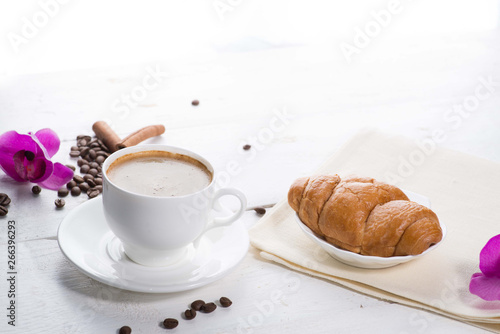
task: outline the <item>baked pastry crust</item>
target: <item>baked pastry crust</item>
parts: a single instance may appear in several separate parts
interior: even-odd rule
[[[290,188],[288,195],[288,201],[293,210],[297,212],[302,222],[317,234],[333,245],[359,254],[386,257],[393,256],[416,255],[421,253],[442,239],[442,231],[436,214],[431,210],[417,203],[409,201],[406,195],[397,187],[370,178],[353,176],[342,179],[337,175],[318,175],[296,179]]]

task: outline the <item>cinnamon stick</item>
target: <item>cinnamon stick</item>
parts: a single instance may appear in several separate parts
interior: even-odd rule
[[[102,121],[98,121],[93,124],[92,128],[98,139],[99,139],[108,147],[111,152],[117,151],[117,144],[121,142],[120,138],[111,128],[106,122]]]
[[[149,138],[157,136],[163,134],[165,131],[165,127],[162,125],[152,125],[143,128],[134,132],[123,139],[123,140],[116,144],[117,149],[121,149],[127,147],[133,146]]]

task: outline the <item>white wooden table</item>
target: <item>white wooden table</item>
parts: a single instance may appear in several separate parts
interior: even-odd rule
[[[202,62],[151,63],[105,69],[16,76],[0,78],[0,133],[13,129],[24,132],[50,127],[60,135],[63,145],[53,160],[75,164],[68,154],[77,134],[91,134],[91,124],[100,119],[109,120],[121,137],[144,125],[162,123],[168,128],[163,136],[149,141],[187,147],[209,158],[217,169],[224,170],[230,161],[236,161],[242,169],[230,179],[230,185],[244,191],[251,206],[270,204],[284,197],[293,179],[310,173],[360,128],[368,126],[422,140],[441,128],[447,137],[441,145],[500,162],[500,57],[499,35],[476,33],[451,41],[444,37],[400,42],[391,57],[371,61],[370,53],[355,65],[347,66],[336,50],[299,47],[221,55],[210,61]],[[58,226],[68,212],[88,199],[84,196],[67,198],[64,210],[54,210],[55,193],[44,189],[38,198],[31,194],[31,184],[18,184],[2,173],[0,177],[0,192],[8,193],[12,199],[8,215],[0,218],[0,333],[115,333],[123,325],[130,325],[135,333],[166,333],[159,325],[166,316],[181,319],[180,315],[194,299],[215,300],[224,295],[234,300],[232,306],[189,321],[183,320],[174,333],[477,333],[483,331],[454,320],[366,296],[321,279],[311,277],[263,260],[252,247],[241,264],[221,280],[193,291],[168,294],[143,294],[112,288],[87,277],[66,260],[59,249],[56,234]],[[16,328],[6,324],[7,280],[6,228],[8,220],[16,220],[18,271]],[[465,117],[454,112],[452,108],[474,95],[483,79],[495,82],[490,95]],[[145,77],[157,69],[163,73],[154,88],[146,90],[146,97],[128,102],[134,106],[125,108],[122,94],[139,94]],[[249,228],[260,218],[251,210],[242,218]],[[241,150],[245,143],[253,145],[250,151]],[[194,98],[201,102],[196,108],[190,104]],[[292,116],[276,120],[276,114]]]

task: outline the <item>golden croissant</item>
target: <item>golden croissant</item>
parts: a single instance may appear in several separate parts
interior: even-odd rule
[[[428,208],[412,201],[397,187],[377,181],[371,178],[349,177],[342,180],[338,175],[319,175],[315,176],[298,178],[292,185],[288,194],[288,203],[297,213],[302,222],[314,232],[322,237],[328,242],[336,246],[359,254],[386,257],[393,256],[416,255],[421,253],[442,239],[442,231],[436,214]]]

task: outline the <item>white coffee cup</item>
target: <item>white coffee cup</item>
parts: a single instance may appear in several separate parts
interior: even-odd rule
[[[107,172],[110,165],[117,159],[128,154],[146,151],[164,151],[186,155],[197,160],[205,165],[210,172],[215,175],[212,165],[203,157],[191,151],[178,147],[163,145],[139,145],[117,151],[110,155],[105,161],[102,167],[103,181],[103,205],[105,218],[111,231],[119,238],[128,257],[135,262],[147,266],[168,266],[182,259],[188,252],[188,247],[196,247],[203,234],[212,228],[230,225],[242,216],[246,208],[246,197],[241,191],[231,188],[224,188],[216,190],[215,176],[207,187],[194,193],[182,196],[164,197],[151,196],[130,192],[111,182]],[[236,212],[227,217],[211,218],[211,212],[218,199],[226,195],[233,195],[240,201],[240,207]]]

